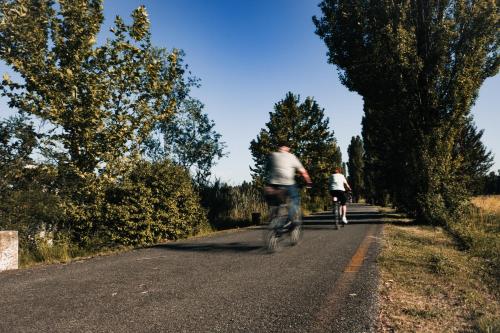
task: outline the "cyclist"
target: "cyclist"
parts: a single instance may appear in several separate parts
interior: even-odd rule
[[[332,198],[337,197],[341,204],[342,218],[342,222],[346,225],[348,222],[346,217],[347,209],[347,196],[345,191],[346,187],[351,192],[351,188],[348,183],[345,177],[341,172],[340,168],[335,168],[334,173],[330,176],[329,181],[329,188]]]
[[[270,174],[268,182],[271,188],[280,188],[285,189],[291,202],[288,214],[289,219],[293,224],[298,223],[295,219],[299,210],[300,204],[300,196],[295,179],[296,171],[304,178],[309,187],[312,183],[310,177],[307,171],[299,160],[294,154],[290,153],[290,149],[286,143],[282,143],[277,151],[270,154],[268,162],[268,170]]]

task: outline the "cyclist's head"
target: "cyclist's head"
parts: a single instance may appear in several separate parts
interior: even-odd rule
[[[286,148],[287,152],[290,148],[289,141],[286,139],[280,139],[282,140],[278,140],[277,144],[277,148],[281,150],[283,149],[281,148]]]

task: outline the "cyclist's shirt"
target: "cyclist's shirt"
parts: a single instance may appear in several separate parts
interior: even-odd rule
[[[295,184],[295,174],[297,170],[302,170],[305,168],[303,166],[296,156],[290,153],[286,152],[273,152],[270,156],[271,175],[269,181],[270,184],[281,185],[291,185]]]
[[[345,189],[344,184],[348,182],[347,181],[343,174],[337,173],[330,175],[329,184],[329,189],[332,191],[340,190],[341,191],[345,191]]]

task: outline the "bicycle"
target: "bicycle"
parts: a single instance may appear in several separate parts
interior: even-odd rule
[[[334,195],[333,194],[335,193],[332,193],[333,207],[332,211],[333,213],[335,226],[335,230],[339,230],[339,225],[342,227],[346,226],[345,225],[342,220],[342,207],[340,198]],[[349,192],[344,192],[344,196],[345,195],[349,198],[352,194],[348,191]]]
[[[280,243],[284,240],[285,236],[289,236],[290,245],[294,246],[298,244],[301,238],[302,232],[302,217],[300,211],[300,207],[293,222],[289,220],[288,213],[289,204],[287,203],[286,190],[277,188],[273,190],[274,192],[270,201],[269,199],[270,211],[270,217],[268,226],[265,231],[264,239],[266,248],[269,253],[275,252],[281,247]],[[268,194],[268,198],[272,195]]]
[[[335,196],[332,197],[333,201],[333,210],[332,208],[333,213],[335,226],[335,230],[337,230],[339,229],[339,225],[343,227],[344,225],[341,220],[342,216],[341,208],[341,204],[339,198]]]

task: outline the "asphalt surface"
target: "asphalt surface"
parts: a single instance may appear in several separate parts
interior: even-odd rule
[[[348,216],[350,223],[339,230],[333,230],[332,216],[327,213],[312,215],[305,220],[303,238],[297,246],[289,246],[285,240],[277,253],[269,254],[263,249],[263,227],[254,227],[219,233],[211,236],[163,244],[155,247],[68,263],[0,273],[0,332],[333,332],[375,332],[377,276],[376,260],[379,244],[379,236],[382,228],[381,219],[375,208],[362,205],[350,205]]]

